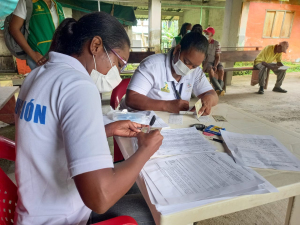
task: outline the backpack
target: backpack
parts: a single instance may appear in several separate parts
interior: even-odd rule
[[[10,14],[10,15],[5,18],[4,25],[4,37],[5,43],[8,49],[11,53],[13,55],[17,58],[21,59],[25,59],[27,58],[27,54],[26,53],[19,45],[12,36],[9,31],[9,26],[13,13]],[[21,32],[24,36],[26,40],[27,40],[29,33],[29,26],[30,20],[32,13],[33,7],[32,0],[25,0],[26,4],[27,13],[25,21],[22,27],[21,28]]]

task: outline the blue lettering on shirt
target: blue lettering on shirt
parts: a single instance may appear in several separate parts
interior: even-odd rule
[[[21,119],[23,119],[28,122],[32,121],[32,118],[34,123],[39,123],[45,125],[46,121],[46,115],[47,107],[45,106],[41,106],[40,104],[36,104],[35,106],[34,99],[32,99],[28,102],[25,101],[19,98],[18,97],[15,109],[15,114],[20,116],[18,117]]]

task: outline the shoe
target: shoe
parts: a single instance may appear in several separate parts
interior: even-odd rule
[[[225,91],[223,90],[216,90],[217,95],[220,96],[224,96],[225,95]]]
[[[288,92],[280,87],[274,87],[273,90],[275,92],[286,93]]]
[[[259,94],[264,94],[264,87],[262,86],[260,86],[258,93]]]

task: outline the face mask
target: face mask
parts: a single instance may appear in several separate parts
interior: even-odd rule
[[[110,62],[112,67],[105,76],[101,73],[97,71],[95,58],[93,54],[93,57],[95,65],[95,69],[92,70],[91,74],[90,74],[93,81],[96,85],[100,93],[108,92],[112,91],[115,87],[119,85],[119,84],[122,80],[120,76],[119,72],[116,66],[112,66],[112,64],[109,56],[105,48],[104,46],[104,48],[105,50]]]
[[[176,74],[181,76],[185,76],[193,72],[196,69],[190,69],[181,61],[179,57],[181,52],[180,51],[178,58],[178,60],[175,64],[174,62],[174,58],[172,61],[172,65],[174,69]]]
[[[203,35],[208,39],[209,39],[209,35],[205,34]]]
[[[192,30],[187,30],[187,33],[190,33],[191,31]]]

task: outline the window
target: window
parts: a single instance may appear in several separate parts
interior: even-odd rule
[[[289,38],[290,36],[293,20],[294,16],[294,12],[288,11],[274,11],[268,10],[266,14],[263,33],[263,38]]]

